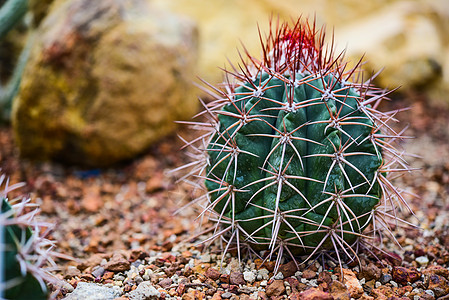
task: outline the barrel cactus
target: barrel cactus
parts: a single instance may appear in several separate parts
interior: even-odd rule
[[[373,86],[370,80],[363,82],[360,63],[348,70],[342,54],[335,57],[332,46],[326,46],[323,30],[299,19],[295,24],[275,24],[262,44],[262,57],[258,58],[244,51],[242,63],[226,71],[226,81],[220,88],[206,83],[210,95],[216,99],[204,104],[205,110],[199,117],[202,121],[189,123],[202,132],[201,136],[186,144],[193,149],[194,161],[185,167],[191,167],[190,174],[204,182],[205,193],[197,199],[204,200],[201,216],[208,215],[216,224],[210,240],[220,237],[225,243],[225,252],[235,243],[239,252],[243,242],[256,252],[267,249],[270,254],[311,257],[323,253],[334,253],[340,261],[341,256],[354,257],[362,241],[378,237],[382,229],[391,230],[389,218],[397,218],[394,209],[399,202],[407,205],[400,189],[391,184],[391,178],[408,168],[395,142],[401,138],[401,132],[397,132],[388,124],[395,120],[396,112],[381,112],[376,109],[389,93]]]
[[[45,232],[40,230],[50,227],[50,224],[37,221],[35,217],[39,210],[36,206],[32,204],[29,198],[10,200],[7,197],[8,192],[20,186],[20,184],[9,186],[7,182],[4,191],[0,192],[1,209],[0,218],[0,299],[47,299],[49,295],[47,286],[47,282],[56,283],[60,282],[44,267],[51,266],[55,266],[53,259],[55,255],[54,246],[53,242],[45,238]],[[0,175],[0,187],[5,181],[5,175]]]

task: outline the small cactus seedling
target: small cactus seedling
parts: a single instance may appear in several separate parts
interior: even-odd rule
[[[6,186],[3,192],[0,192],[1,209],[0,218],[0,299],[48,299],[48,293],[46,282],[58,283],[56,278],[49,273],[45,268],[46,265],[56,265],[52,259],[55,255],[53,242],[45,238],[41,231],[42,228],[48,228],[50,224],[42,222],[36,221],[35,215],[38,213],[38,209],[27,199],[20,199],[9,201],[7,197],[8,192],[20,186],[19,184],[10,187],[6,181]],[[0,175],[0,186],[4,183],[5,175]]]
[[[191,167],[190,174],[204,182],[206,192],[197,200],[205,200],[201,216],[208,214],[216,224],[211,240],[219,237],[226,242],[225,251],[234,243],[240,252],[240,244],[245,243],[253,250],[267,250],[281,257],[287,253],[291,256],[306,255],[308,259],[314,255],[333,252],[341,263],[341,255],[355,258],[361,241],[375,237],[384,229],[391,233],[389,218],[397,221],[394,209],[399,202],[407,206],[400,189],[394,186],[391,181],[395,174],[410,170],[395,142],[403,137],[390,126],[397,112],[381,112],[376,109],[390,92],[375,88],[370,80],[363,82],[360,64],[348,71],[342,53],[335,58],[332,46],[327,47],[324,41],[324,29],[316,30],[315,26],[299,20],[294,24],[278,24],[272,28],[262,45],[262,58],[256,58],[245,50],[246,58],[242,58],[243,63],[226,71],[226,81],[221,89],[208,84],[207,91],[216,99],[204,105],[206,111],[198,116],[207,121],[189,123],[204,133],[188,144],[195,152],[196,160],[187,166]]]

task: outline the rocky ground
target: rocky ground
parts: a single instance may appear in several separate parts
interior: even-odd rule
[[[405,104],[412,105],[412,110],[402,113],[398,118],[411,125],[406,133],[417,138],[403,142],[406,150],[422,157],[409,157],[410,165],[419,170],[397,180],[398,184],[419,197],[407,197],[416,215],[411,216],[404,212],[403,217],[421,229],[397,228],[395,236],[401,247],[389,242],[383,245],[384,252],[377,252],[377,258],[369,253],[362,254],[360,264],[343,265],[343,270],[333,260],[315,261],[297,266],[293,261],[284,260],[275,274],[273,262],[263,262],[261,258],[247,257],[240,264],[233,252],[221,257],[219,245],[204,246],[198,243],[208,237],[206,230],[212,226],[206,221],[195,220],[197,212],[195,207],[180,208],[189,203],[191,196],[191,187],[184,183],[176,183],[176,177],[167,171],[184,164],[188,158],[180,149],[182,142],[174,136],[165,139],[139,158],[106,170],[89,170],[46,163],[38,164],[20,160],[14,143],[10,126],[0,128],[0,166],[13,182],[26,181],[26,187],[21,190],[42,206],[41,218],[56,224],[51,237],[56,240],[60,252],[74,257],[73,261],[57,261],[61,269],[54,272],[61,279],[62,289],[53,288],[53,297],[61,299],[274,299],[449,299],[449,138],[448,109],[429,108],[424,100],[409,101]],[[404,105],[400,99],[391,103],[392,108]],[[190,135],[186,129],[181,135]]]

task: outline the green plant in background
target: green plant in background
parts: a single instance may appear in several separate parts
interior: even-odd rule
[[[291,257],[306,255],[306,260],[317,254],[335,254],[341,264],[341,256],[356,257],[359,246],[366,246],[366,240],[382,236],[382,230],[391,233],[391,221],[397,223],[395,208],[399,204],[407,205],[401,190],[392,184],[391,179],[402,172],[410,170],[395,143],[402,138],[388,123],[396,122],[395,115],[398,111],[382,112],[377,109],[390,92],[373,87],[370,80],[364,82],[360,63],[348,70],[342,53],[335,58],[333,47],[325,45],[324,30],[299,20],[294,24],[278,24],[272,28],[262,45],[262,58],[253,57],[245,49],[246,59],[226,73],[226,81],[220,89],[208,84],[208,92],[215,100],[204,105],[203,122],[189,123],[204,134],[186,144],[192,147],[196,160],[186,166],[192,168],[190,174],[204,182],[205,194],[196,200],[205,200],[202,216],[207,214],[216,224],[211,240],[221,238],[225,243],[225,253],[234,244],[240,257],[240,244],[245,243],[251,250],[269,250],[270,256],[277,252],[278,262],[287,252]]]
[[[13,99],[17,93],[20,85],[22,75],[31,47],[34,35],[30,34],[16,62],[14,71],[6,84],[0,84],[0,110],[1,114],[0,119],[5,120],[9,120],[10,118],[11,108]],[[3,40],[8,33],[19,24],[28,10],[28,0],[8,0],[0,7],[0,40]]]
[[[54,242],[44,238],[52,224],[36,221],[36,215],[39,210],[36,206],[30,203],[30,199],[18,199],[10,201],[7,197],[8,192],[21,186],[20,184],[9,186],[7,181],[6,186],[3,192],[0,193],[1,203],[0,226],[0,299],[48,299],[48,291],[46,282],[57,283],[57,279],[50,274],[46,266],[56,266],[52,258],[58,254],[54,252]],[[0,185],[4,185],[5,177],[3,174],[0,178]],[[47,227],[47,232],[40,232]]]

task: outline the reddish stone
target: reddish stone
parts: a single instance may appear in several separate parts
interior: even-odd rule
[[[228,291],[234,294],[237,294],[239,290],[239,286],[231,284],[230,286],[229,284]]]
[[[285,293],[285,289],[286,291],[283,280],[274,280],[272,283],[267,286],[266,291],[267,296],[271,297],[272,296],[279,296]]]
[[[164,278],[166,279],[162,279],[160,282],[159,280],[159,285],[163,288],[165,289],[169,287],[173,282],[171,278]]]
[[[299,282],[296,278],[290,277],[284,280],[289,283],[289,284],[291,288],[292,292],[300,292],[304,290],[305,290],[305,284]]]
[[[103,275],[103,277],[102,275],[103,280],[108,280],[113,279],[114,275],[114,272],[108,271],[106,271]]]
[[[179,283],[179,284],[176,290],[177,294],[180,296],[184,294],[186,287],[184,283]]]
[[[296,264],[295,261],[291,261],[289,262],[281,265],[278,270],[280,272],[283,274],[284,278],[287,278],[292,276],[295,275],[295,274],[298,269]]]
[[[431,265],[423,271],[423,274],[426,275],[439,275],[444,277],[447,279],[449,279],[449,270],[441,266],[437,265]]]
[[[317,288],[311,288],[309,289],[304,291],[300,293],[300,299],[305,300],[333,300],[333,299],[332,295],[327,292],[322,291]]]
[[[390,287],[386,285],[383,285],[379,287],[374,289],[371,291],[371,295],[374,296],[375,299],[389,299],[390,297],[394,297],[396,296],[391,287]]]
[[[230,275],[230,284],[239,285],[245,285],[246,283],[246,281],[245,281],[242,273],[238,272],[231,272]]]
[[[141,249],[135,249],[131,251],[130,257],[130,261],[133,262],[137,260],[138,259],[142,260],[149,256],[149,254],[143,250]]]
[[[414,268],[409,268],[394,266],[392,272],[392,277],[395,282],[405,285],[409,282],[412,283],[420,279],[422,274]]]
[[[270,272],[273,272],[275,266],[275,262],[273,261],[266,261],[264,262],[260,259],[255,259],[254,262],[256,266],[256,269],[265,268]]]
[[[230,275],[226,274],[221,274],[219,278],[221,282],[225,283],[229,283],[230,279]]]
[[[109,261],[104,267],[106,270],[116,272],[122,272],[130,269],[130,262],[126,259],[125,259],[121,253],[115,252]]]
[[[81,279],[83,279],[87,281],[94,281],[95,279],[95,277],[91,274],[83,274],[81,277]]]
[[[308,280],[315,278],[317,274],[316,273],[316,272],[309,269],[305,269],[307,270],[303,270],[305,271],[303,272],[302,277]]]
[[[343,274],[343,282],[347,288],[348,291],[351,297],[355,298],[359,298],[363,293],[363,288],[357,278],[355,274],[352,270],[342,268]]]
[[[438,275],[430,275],[428,279],[428,289],[430,289],[434,292],[436,297],[440,297],[449,294],[449,284],[447,280],[442,276]]]
[[[324,271],[320,273],[319,272],[317,282],[320,283],[327,283],[328,285],[332,282],[332,278],[330,273],[326,271]]]
[[[332,283],[330,283],[329,290],[330,294],[332,295],[335,300],[350,300],[351,298],[351,296],[346,286],[342,282],[338,281],[332,281]]]
[[[205,275],[206,276],[211,279],[214,280],[215,280],[219,279],[221,274],[220,273],[217,269],[213,268],[212,269],[211,267],[206,270]]]
[[[382,274],[381,270],[374,264],[372,263],[370,263],[366,266],[362,267],[362,269],[358,276],[359,279],[364,278],[365,278],[366,281],[373,280],[371,279],[379,280]]]
[[[193,289],[187,293],[182,295],[182,300],[201,300],[206,299],[205,295],[204,293],[197,290],[193,290]]]

